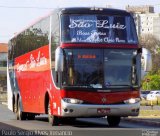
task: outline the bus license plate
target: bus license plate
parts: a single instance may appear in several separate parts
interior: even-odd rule
[[[97,111],[98,114],[105,114],[110,113],[110,108],[98,108]]]

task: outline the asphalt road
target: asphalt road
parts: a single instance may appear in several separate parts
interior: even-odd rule
[[[37,116],[35,120],[18,121],[15,119],[15,115],[10,111],[8,110],[6,106],[2,105],[0,105],[0,135],[5,135],[3,136],[10,135],[18,135],[16,136],[23,135],[29,135],[27,136],[36,135],[74,135],[78,136],[83,135],[83,136],[87,135],[91,135],[95,136],[108,135],[128,136],[143,136],[144,132],[144,135],[150,133],[155,136],[160,136],[160,128],[157,126],[153,126],[139,123],[135,123],[124,121],[122,120],[119,126],[120,127],[112,128],[108,126],[106,118],[79,118],[73,123],[68,122],[64,122],[58,126],[52,126],[48,123],[47,116],[45,115]]]

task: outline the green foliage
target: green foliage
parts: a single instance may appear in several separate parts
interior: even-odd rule
[[[142,82],[142,89],[145,90],[160,90],[160,74],[148,74]],[[147,83],[147,79],[150,79],[149,83],[148,81]]]
[[[160,54],[160,48],[157,48],[157,53]]]

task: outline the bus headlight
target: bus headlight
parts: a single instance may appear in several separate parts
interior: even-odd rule
[[[124,101],[124,103],[129,104],[133,104],[139,102],[140,102],[140,98],[131,98],[129,99]]]
[[[76,104],[82,104],[84,102],[82,100],[71,98],[63,98],[63,101],[67,103]]]

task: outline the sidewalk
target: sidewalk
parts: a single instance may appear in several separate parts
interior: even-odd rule
[[[148,116],[147,118],[147,116],[143,117],[140,116],[136,117],[125,117],[121,119],[124,121],[125,121],[137,123],[151,125],[156,126],[160,126],[160,116],[158,117],[152,117]]]
[[[141,106],[140,108],[140,112],[139,116],[135,117],[131,117],[130,115],[130,117],[126,117],[122,118],[122,120],[131,122],[144,124],[156,126],[160,126],[160,106],[152,106],[154,107],[150,106]]]
[[[0,104],[7,103],[7,93],[5,92],[0,91]]]
[[[0,105],[1,104],[7,107],[8,106],[7,101],[0,101]]]

